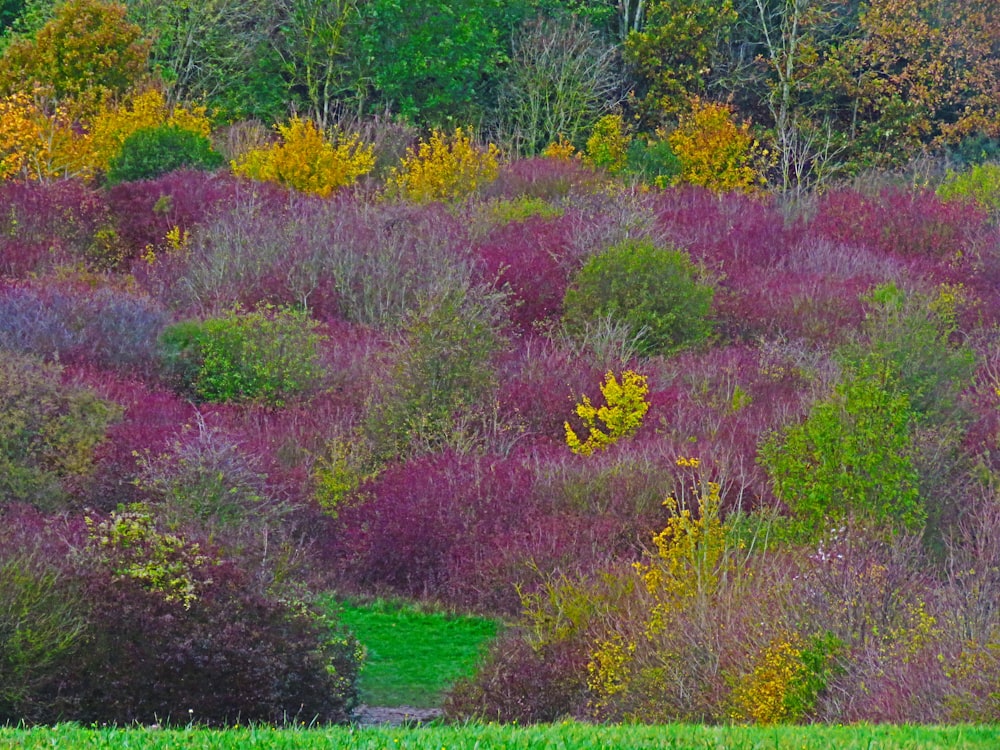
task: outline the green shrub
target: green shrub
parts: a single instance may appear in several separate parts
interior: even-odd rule
[[[916,468],[914,430],[916,417],[907,394],[901,388],[894,366],[874,355],[860,362],[841,382],[830,397],[815,404],[805,421],[765,440],[759,451],[760,459],[772,479],[777,495],[788,504],[795,516],[794,530],[806,538],[814,538],[831,524],[841,522],[853,514],[892,528],[918,529],[927,517],[918,493],[920,477]]]
[[[908,294],[891,283],[877,286],[863,300],[868,308],[864,329],[865,341],[858,345],[842,349],[839,353],[842,359],[856,364],[871,352],[891,363],[899,377],[899,385],[909,398],[912,408],[922,424],[939,425],[955,422],[960,416],[959,395],[973,379],[976,366],[975,352],[967,345],[956,343],[958,330],[957,309],[965,300],[965,293],[961,285],[941,285],[936,295]]]
[[[714,296],[714,288],[697,280],[697,268],[683,251],[659,247],[648,241],[630,240],[614,246],[592,257],[577,274],[564,299],[564,320],[570,332],[581,332],[604,316],[617,322],[627,324],[638,338],[638,349],[645,354],[667,354],[706,340],[713,330],[709,316]]]
[[[405,323],[405,337],[390,354],[381,388],[369,401],[365,431],[379,457],[388,458],[408,452],[431,452],[447,447],[461,451],[467,450],[479,442],[484,405],[492,405],[496,380],[492,359],[502,343],[496,329],[500,318],[499,296],[489,291],[473,288],[448,290],[423,302]]]
[[[1000,163],[984,163],[972,166],[969,170],[958,173],[949,170],[944,181],[937,189],[938,196],[945,200],[961,200],[973,202],[994,216],[1000,216]]]
[[[33,357],[4,352],[0,358],[0,497],[3,501],[29,503],[46,510],[53,510],[66,502],[64,481],[83,478],[91,471],[93,450],[104,438],[107,426],[120,413],[116,406],[102,400],[86,389],[64,386],[61,381],[61,367],[48,365]]]
[[[201,133],[170,124],[139,129],[126,138],[117,154],[110,161],[107,176],[108,185],[146,179],[152,179],[180,168],[185,167],[210,171],[223,165],[225,159],[213,149],[210,140]]]
[[[319,324],[303,312],[285,308],[277,309],[265,306],[248,313],[236,308],[224,316],[199,322],[187,321],[168,327],[160,338],[166,372],[182,388],[188,390],[200,399],[213,402],[231,402],[252,401],[281,407],[288,398],[305,393],[317,386],[323,375],[318,348],[323,338],[317,331]]]
[[[46,564],[36,549],[4,549],[0,554],[0,723],[14,718],[22,701],[49,678],[60,658],[82,642],[84,604],[79,596],[71,593],[53,566]]]
[[[647,140],[640,138],[636,138],[630,143],[627,154],[625,171],[629,174],[633,175],[646,184],[662,188],[666,188],[682,170],[681,162],[673,151],[670,142],[664,139]]]

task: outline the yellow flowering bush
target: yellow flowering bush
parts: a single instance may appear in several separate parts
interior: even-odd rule
[[[766,155],[750,133],[748,123],[737,124],[733,122],[731,109],[726,105],[703,101],[696,97],[692,101],[691,112],[680,117],[679,125],[668,137],[668,142],[680,165],[680,171],[674,179],[675,183],[685,182],[706,187],[716,192],[748,191],[765,180],[754,166]]]
[[[560,135],[558,139],[548,144],[541,154],[544,158],[567,161],[580,157],[572,143]]]
[[[793,721],[800,717],[793,715],[788,699],[795,690],[796,684],[802,681],[808,672],[803,659],[803,645],[801,637],[793,632],[791,635],[775,637],[760,654],[752,671],[739,682],[733,692],[732,718],[738,721],[748,721],[758,724],[769,725]]]
[[[362,176],[369,173],[375,166],[373,146],[362,144],[358,135],[347,136],[334,143],[310,120],[294,117],[289,123],[276,125],[282,141],[267,148],[253,149],[231,164],[234,174],[257,180],[277,182],[303,192],[315,194],[324,197],[341,187],[352,185]]]
[[[649,407],[646,397],[648,390],[646,377],[630,370],[622,372],[622,380],[620,384],[611,371],[606,374],[606,379],[600,388],[607,404],[596,408],[585,394],[580,402],[575,411],[589,431],[586,441],[582,441],[568,422],[564,423],[567,445],[575,454],[590,455],[596,450],[603,450],[639,428]],[[599,426],[598,421],[604,425],[603,429]]]
[[[586,145],[586,161],[596,167],[604,169],[613,174],[619,173],[625,170],[628,164],[628,153],[632,140],[622,116],[618,114],[611,114],[600,118],[594,126]]]
[[[458,127],[450,137],[438,129],[433,130],[429,141],[422,141],[415,150],[409,148],[399,167],[393,170],[387,181],[387,193],[419,203],[455,201],[473,193],[481,186],[494,180],[499,172],[499,149],[492,143],[484,149],[476,147],[472,141],[472,132]]]
[[[19,92],[0,99],[0,179],[18,178],[40,180],[69,176],[89,176],[91,172],[87,136],[78,134],[74,129],[72,119],[64,107],[57,107],[51,116],[45,114],[32,96]]]
[[[85,518],[91,543],[110,562],[117,577],[136,580],[147,589],[160,594],[169,602],[180,602],[186,610],[197,599],[202,582],[196,572],[210,563],[210,559],[202,554],[197,543],[189,542],[174,534],[159,531],[147,506],[137,502],[112,513],[109,519],[98,523],[89,517]]]

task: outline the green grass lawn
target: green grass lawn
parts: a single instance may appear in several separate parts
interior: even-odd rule
[[[345,602],[330,598],[323,602],[354,632],[367,651],[367,657],[359,684],[362,702],[374,706],[432,708],[440,705],[445,691],[460,677],[470,674],[488,642],[496,636],[499,625],[497,621],[470,616],[421,611],[408,604],[378,600],[368,603]]]
[[[526,727],[483,725],[405,729],[355,729],[349,728],[276,730],[265,728],[244,728],[225,731],[204,730],[84,729],[69,724],[51,729],[0,729],[0,748],[24,748],[28,750],[101,750],[115,748],[139,748],[151,750],[313,750],[343,748],[362,750],[487,750],[493,748],[536,750],[656,749],[745,750],[930,750],[938,748],[958,748],[970,750],[995,750],[1000,744],[1000,727],[822,726],[758,728],[752,727],[711,727],[690,725],[646,726],[594,726],[572,723]]]

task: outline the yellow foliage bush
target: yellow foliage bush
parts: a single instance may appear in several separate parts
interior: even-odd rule
[[[172,107],[168,105],[162,92],[156,89],[150,89],[135,95],[123,103],[115,104],[108,100],[100,107],[89,121],[80,121],[66,107],[60,106],[47,115],[34,98],[24,93],[16,93],[0,100],[0,179],[15,177],[38,180],[69,176],[90,178],[98,171],[106,171],[110,161],[119,151],[126,138],[139,129],[168,124],[209,136],[210,126],[205,107]]]
[[[622,373],[622,380],[620,384],[611,371],[607,372],[605,382],[599,387],[607,405],[595,408],[586,395],[582,395],[582,402],[576,406],[576,412],[590,432],[585,441],[581,440],[568,422],[564,423],[567,446],[576,454],[589,455],[596,450],[603,450],[639,428],[649,407],[647,399],[648,387],[645,376],[628,369]],[[604,429],[598,426],[598,421],[604,424]]]
[[[803,659],[804,645],[800,636],[793,634],[774,638],[760,654],[752,671],[741,679],[733,691],[732,698],[732,719],[739,721],[749,721],[756,724],[770,725],[795,721],[800,717],[795,715],[794,705],[790,698],[798,692],[799,686],[808,674],[808,668]]]
[[[557,140],[549,143],[542,152],[541,157],[558,160],[569,161],[580,156],[571,142],[566,140],[561,134]]]
[[[720,485],[708,481],[703,487],[696,488],[699,494],[697,518],[688,508],[680,508],[675,498],[669,496],[664,504],[672,513],[663,531],[653,537],[655,552],[648,563],[636,563],[636,569],[653,601],[646,626],[647,636],[651,638],[668,627],[673,614],[687,602],[696,598],[704,601],[715,593],[727,565],[727,529],[720,519]]]
[[[19,92],[0,99],[0,179],[16,178],[38,180],[72,176],[88,177],[92,173],[87,136],[79,134],[73,126],[73,120],[64,107],[57,107],[51,116],[45,114],[32,96]]]
[[[692,112],[681,116],[678,127],[668,136],[668,141],[680,164],[681,171],[674,179],[675,183],[685,182],[706,187],[716,192],[748,191],[765,181],[755,165],[767,156],[750,133],[748,123],[737,124],[733,121],[731,109],[726,105],[703,101],[696,97],[692,99]]]
[[[432,133],[429,141],[422,141],[415,151],[409,148],[399,167],[393,170],[387,182],[387,193],[420,203],[439,201],[445,202],[458,200],[475,192],[477,188],[494,180],[499,172],[499,149],[491,143],[485,149],[477,148],[472,142],[472,132],[458,128],[449,136],[435,129]]]
[[[252,150],[230,164],[235,174],[257,180],[277,182],[303,192],[326,197],[335,189],[353,184],[357,179],[371,171],[375,165],[373,146],[362,144],[358,135],[350,135],[335,143],[327,139],[325,135],[311,120],[294,117],[288,124],[276,126],[282,141],[267,148]]]
[[[45,120],[35,107],[30,97],[20,92],[0,99],[0,179],[7,179],[19,175],[27,177],[32,176],[37,167],[40,155],[44,149]]]
[[[617,114],[611,114],[603,117],[596,122],[586,145],[586,161],[596,167],[604,169],[613,174],[621,173],[627,167],[628,153],[632,138],[621,115]]]

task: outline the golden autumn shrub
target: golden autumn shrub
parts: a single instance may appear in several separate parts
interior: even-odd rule
[[[472,133],[459,127],[450,136],[436,129],[432,133],[429,141],[422,141],[415,150],[409,148],[399,167],[393,170],[387,182],[387,194],[420,203],[458,200],[473,193],[477,188],[494,180],[499,172],[499,149],[492,143],[484,149],[476,147],[472,141]]]
[[[362,144],[358,135],[347,136],[334,143],[310,120],[294,117],[289,123],[276,126],[282,141],[267,148],[253,149],[231,164],[235,174],[257,180],[277,182],[304,192],[326,197],[335,189],[353,184],[362,176],[370,172],[375,166],[373,146]]]
[[[691,112],[681,116],[678,126],[668,137],[668,142],[680,165],[680,172],[674,179],[675,183],[688,183],[702,186],[717,192],[748,191],[765,182],[756,165],[767,156],[749,131],[749,124],[745,122],[738,125],[733,121],[731,108],[720,103],[705,102],[695,96],[692,100]]]
[[[611,371],[599,388],[607,404],[596,408],[585,394],[581,401],[576,408],[576,413],[588,430],[587,440],[581,440],[568,421],[564,425],[567,445],[575,454],[590,455],[596,450],[603,450],[639,428],[649,407],[646,397],[648,393],[646,377],[631,370],[625,370],[620,384]]]
[[[87,137],[73,127],[73,120],[63,107],[56,107],[51,116],[45,113],[32,96],[22,93],[15,93],[0,99],[0,179],[19,179],[43,180],[69,176],[88,177],[92,172],[88,156]]]

